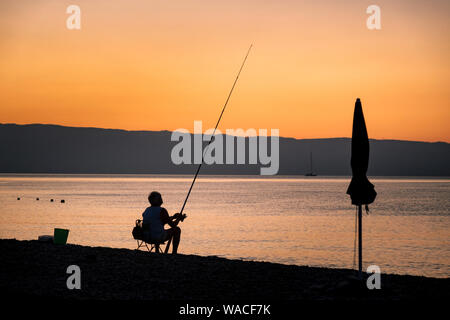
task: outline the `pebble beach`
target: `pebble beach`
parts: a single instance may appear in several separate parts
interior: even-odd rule
[[[231,300],[253,299],[272,300],[312,300],[316,301],[329,300],[389,301],[396,300],[449,300],[450,279],[402,275],[381,274],[381,289],[368,290],[365,281],[359,281],[355,270],[323,268],[248,261],[233,260],[212,256],[207,256],[159,254],[126,249],[116,249],[104,247],[90,247],[71,244],[61,245],[36,241],[11,240],[0,240],[0,290],[9,297],[32,297],[65,299],[126,300]],[[78,265],[81,271],[81,290],[68,290],[66,283],[69,276],[66,272],[69,265]]]

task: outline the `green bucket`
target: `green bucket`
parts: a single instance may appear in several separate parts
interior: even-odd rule
[[[55,228],[54,231],[54,244],[66,244],[69,232],[69,230],[67,229],[63,229]]]

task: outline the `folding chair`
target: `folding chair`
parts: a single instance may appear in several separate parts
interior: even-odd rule
[[[137,242],[138,246],[136,250],[145,247],[149,252],[153,251],[157,253],[167,253],[171,243],[171,237],[167,243],[164,252],[161,248],[161,245],[165,244],[165,241],[154,241],[150,240],[148,236],[149,232],[149,223],[143,223],[143,220],[136,220],[136,225],[133,229],[133,237]],[[147,246],[150,245],[150,249],[149,246]]]

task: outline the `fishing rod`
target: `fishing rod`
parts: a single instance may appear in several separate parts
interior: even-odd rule
[[[204,161],[204,155],[207,149],[213,140],[216,130],[222,118],[224,112],[238,80],[246,61],[252,47],[252,45],[251,44],[244,59],[238,73],[236,77],[229,93],[223,107],[217,122],[212,134],[211,138],[205,148],[203,153],[202,154],[202,160],[198,167],[190,187],[185,200],[183,204],[182,208],[180,212],[181,221],[185,220],[184,219],[183,214],[184,209],[189,197],[196,180],[197,177],[200,171],[202,165]]]

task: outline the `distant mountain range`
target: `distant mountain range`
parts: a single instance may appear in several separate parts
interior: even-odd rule
[[[171,150],[179,142],[171,141],[171,131],[130,131],[94,128],[82,128],[35,124],[30,125],[0,124],[0,173],[82,173],[165,174],[193,174],[196,168],[194,164],[174,165],[171,160]],[[450,144],[442,142],[431,143],[425,142],[390,140],[370,140],[371,151],[368,175],[376,176],[450,176]],[[280,160],[278,175],[302,175],[310,171],[310,151],[313,155],[313,171],[319,175],[351,175],[350,160],[351,138],[309,139],[279,138]],[[223,165],[216,164],[203,166],[202,174],[259,174],[261,164]],[[246,150],[248,155],[248,138],[246,138]]]

